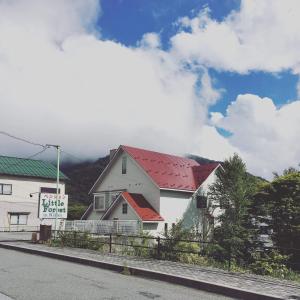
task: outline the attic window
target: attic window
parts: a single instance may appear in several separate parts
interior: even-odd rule
[[[128,210],[128,204],[127,203],[123,203],[122,206],[122,212],[123,214],[127,214]]]
[[[127,158],[128,157],[124,156],[122,158],[122,174],[126,174],[127,170]]]

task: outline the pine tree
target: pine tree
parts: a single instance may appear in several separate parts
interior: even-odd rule
[[[217,219],[219,225],[215,227],[214,237],[215,241],[224,249],[224,255],[229,255],[229,253],[234,257],[237,262],[242,262],[250,258],[249,248],[252,244],[254,240],[253,236],[255,232],[253,227],[252,217],[249,212],[251,207],[251,198],[254,193],[256,184],[255,178],[247,173],[245,164],[237,154],[234,154],[234,156],[224,161],[221,168],[216,171],[216,181],[210,188],[209,197],[215,207],[219,207],[221,209],[221,213]]]
[[[272,238],[274,246],[278,247],[281,253],[290,255],[290,259],[291,267],[300,270],[300,171],[289,169],[289,171],[285,170],[282,176],[277,175],[271,183],[264,184],[260,190],[255,196],[255,200],[262,220],[268,224],[273,231]]]

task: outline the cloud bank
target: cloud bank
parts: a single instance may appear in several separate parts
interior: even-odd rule
[[[97,0],[49,1],[0,1],[0,129],[42,143],[61,144],[65,150],[79,157],[94,158],[106,155],[109,149],[124,144],[180,154],[189,152],[215,159],[223,159],[237,151],[246,161],[251,171],[264,176],[270,176],[271,172],[298,163],[300,148],[295,141],[300,132],[300,106],[298,100],[277,108],[271,99],[263,99],[256,95],[238,95],[228,108],[226,114],[214,113],[209,117],[209,108],[219,100],[223,91],[214,88],[208,69],[213,68],[219,70],[244,73],[260,70],[267,72],[279,72],[287,69],[294,73],[299,74],[300,29],[297,18],[300,12],[299,1],[256,0],[242,1],[240,11],[234,11],[220,23],[212,19],[207,8],[194,18],[182,18],[180,30],[171,40],[170,50],[162,50],[159,35],[155,33],[146,33],[135,47],[127,47],[116,41],[104,40],[96,26],[97,20],[101,14],[101,8]],[[27,156],[39,149],[0,136],[0,153],[21,156]],[[228,139],[218,133],[217,129],[226,130],[232,134]]]
[[[98,157],[107,153],[108,149],[122,143],[152,148],[175,153],[189,152],[193,147],[193,138],[205,120],[207,107],[200,97],[215,99],[218,93],[212,89],[208,74],[204,73],[203,83],[199,92],[206,95],[198,95],[195,87],[198,77],[194,72],[186,71],[170,54],[159,49],[159,36],[153,33],[145,35],[137,47],[131,48],[114,41],[102,40],[99,34],[95,34],[93,24],[100,9],[98,1],[26,1],[0,2],[0,101],[6,107],[0,111],[0,125],[3,130],[44,143],[58,143],[77,156]],[[22,146],[22,150],[13,143],[3,143],[1,145],[1,153],[26,154],[27,149]]]

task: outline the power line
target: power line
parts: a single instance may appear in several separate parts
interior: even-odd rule
[[[20,162],[16,163],[9,164],[8,167],[23,166],[24,166],[23,160],[31,159],[41,154],[46,151],[49,147],[50,146],[45,146],[44,145],[43,150],[40,151],[31,155],[28,157],[21,158]]]
[[[40,154],[41,154],[46,151],[49,147],[50,146],[44,146],[43,150],[40,151],[26,158],[23,159],[31,159],[39,155]]]
[[[72,154],[67,152],[68,151],[62,150],[60,151],[63,152],[63,153],[68,155],[73,158],[81,162],[85,162],[87,160],[84,160],[80,158],[79,158],[76,156]]]
[[[43,147],[43,148],[46,146],[39,143],[33,142],[29,140],[15,136],[9,133],[2,131],[0,131],[0,134],[4,135],[17,140],[33,145]]]

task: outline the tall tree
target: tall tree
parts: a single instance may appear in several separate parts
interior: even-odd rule
[[[219,224],[216,227],[214,237],[217,242],[226,252],[230,251],[237,261],[242,261],[248,258],[249,254],[248,248],[253,238],[254,231],[251,229],[252,225],[251,217],[249,213],[251,205],[251,198],[254,193],[256,181],[254,177],[247,173],[245,164],[236,153],[232,157],[224,161],[221,168],[216,171],[216,181],[210,188],[208,195],[214,206],[220,208],[220,214],[217,220]]]
[[[255,198],[256,203],[259,208],[259,214],[265,223],[266,221],[273,230],[272,238],[274,245],[278,247],[281,253],[291,255],[290,260],[291,266],[300,269],[300,172],[295,169],[289,169],[284,172],[282,176],[277,175],[271,183],[265,184],[262,187],[259,192],[256,193]]]

